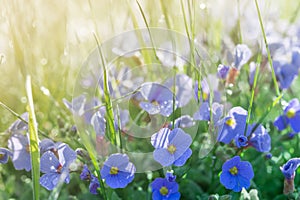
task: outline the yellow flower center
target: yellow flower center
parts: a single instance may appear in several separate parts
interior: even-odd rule
[[[209,95],[205,92],[203,92],[202,95],[203,100],[206,101],[208,99]]]
[[[293,118],[294,117],[296,112],[295,109],[292,108],[288,110],[286,114],[288,118]]]
[[[118,170],[119,172],[118,167],[111,167],[110,172],[110,174],[114,174],[112,175],[118,174]]]
[[[235,125],[235,120],[233,118],[229,118],[228,121],[227,119],[225,123],[229,126],[231,127]]]
[[[159,104],[156,100],[152,100],[154,101],[151,101],[151,104],[155,106],[159,106]]]
[[[0,160],[3,159],[4,155],[5,154],[0,153]]]
[[[175,150],[176,152],[176,147],[172,144],[168,146],[167,150],[172,154],[174,154]]]
[[[236,175],[238,172],[238,168],[237,170],[236,166],[233,167],[229,170],[232,175]]]
[[[161,195],[165,196],[166,195],[168,194],[168,189],[164,186],[162,187],[161,187],[160,191]]]

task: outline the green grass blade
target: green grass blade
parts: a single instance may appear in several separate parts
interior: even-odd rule
[[[26,90],[28,102],[28,106],[27,108],[29,115],[29,120],[28,124],[29,128],[30,150],[31,157],[32,171],[33,191],[33,199],[38,200],[39,198],[39,190],[40,186],[39,182],[40,174],[40,155],[38,143],[38,132],[36,119],[34,109],[33,98],[32,93],[31,80],[30,76],[27,76],[26,81]]]
[[[114,126],[114,116],[112,102],[110,97],[110,93],[108,85],[108,76],[105,59],[99,42],[95,34],[94,35],[95,39],[97,43],[98,51],[103,69],[103,83],[104,97],[106,108],[106,122],[107,128],[106,130],[107,136],[112,144],[115,145],[117,144],[116,132]]]
[[[263,36],[264,41],[267,53],[268,59],[269,64],[271,68],[272,77],[276,92],[277,97],[281,96],[280,95],[280,92],[279,87],[277,82],[275,73],[272,60],[270,51],[269,46],[267,41],[265,32],[260,11],[257,0],[255,0],[256,9],[257,11],[260,25]]]

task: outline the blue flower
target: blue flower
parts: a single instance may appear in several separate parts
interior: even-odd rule
[[[228,114],[219,124],[219,131],[217,139],[220,142],[222,142],[226,144],[230,143],[232,139],[233,139],[238,135],[240,135],[244,133],[245,128],[246,124],[247,112],[246,110],[240,107],[235,107],[231,109]]]
[[[246,189],[250,187],[250,181],[254,176],[252,165],[247,161],[241,161],[240,156],[236,156],[231,159],[225,162],[222,167],[222,172],[220,176],[220,180],[221,184],[225,186],[225,188],[232,190],[235,192],[239,192],[244,188]]]
[[[151,183],[152,193],[152,199],[155,200],[179,200],[180,198],[180,194],[178,191],[179,186],[178,185],[175,181],[169,181],[165,178],[157,178]]]
[[[211,75],[211,74],[209,75],[201,81],[201,87],[200,89],[199,86],[198,81],[195,81],[194,88],[194,95],[195,99],[199,102],[208,102],[211,95],[210,93],[213,92],[213,101],[215,102],[219,102],[220,100],[220,93],[218,90],[219,79],[217,79],[216,75]],[[199,95],[198,93],[200,93],[200,97]],[[200,90],[201,89],[201,92]]]
[[[0,148],[0,163],[3,164],[7,163],[10,156],[11,158],[13,154],[7,149],[5,148]]]
[[[249,72],[250,70],[249,75],[249,82],[250,86],[252,86],[254,81],[254,77],[256,72],[257,67],[255,62],[251,62],[249,65]]]
[[[28,131],[28,124],[23,121],[19,119],[16,120],[16,121],[12,123],[8,129],[8,132],[13,133],[20,133]],[[27,123],[28,121],[28,112],[24,112],[26,113],[23,113],[20,117],[26,121]]]
[[[202,103],[199,109],[200,110],[196,112],[193,117],[195,120],[199,120],[210,121],[211,119],[210,115],[212,112],[212,119],[215,125],[218,122],[223,114],[223,105],[219,104],[220,103],[215,102],[212,104],[212,108],[211,109],[208,102],[203,102],[205,103]]]
[[[84,165],[82,171],[80,175],[80,179],[83,180],[90,180],[91,178],[91,173],[87,166],[88,165]]]
[[[153,153],[154,159],[158,162],[163,166],[169,166],[173,164],[176,166],[180,166],[184,165],[187,159],[191,156],[192,152],[192,150],[188,147],[192,144],[192,139],[190,135],[185,133],[182,129],[178,128],[176,128],[171,131],[170,129],[166,128],[162,128],[160,131],[151,136],[151,143],[155,148],[154,152]]]
[[[158,114],[160,114],[167,117],[173,112],[173,103],[175,103],[174,107],[177,108],[177,104],[178,104],[177,100],[174,101],[173,93],[165,86],[161,85],[157,83],[145,83],[141,86],[140,91],[141,96],[148,102],[143,101],[139,103],[140,107],[151,115]]]
[[[8,142],[8,148],[12,150],[13,155],[12,156],[12,161],[16,170],[20,170],[25,169],[26,171],[30,171],[31,169],[31,163],[30,150],[29,141],[27,137],[21,134],[13,134],[10,138]]]
[[[299,124],[300,118],[300,105],[298,99],[295,98],[290,101],[288,105],[284,110],[284,114],[276,118],[274,122],[274,126],[280,131],[284,129],[290,124],[291,128],[296,132],[300,132],[300,122]]]
[[[191,127],[195,125],[195,123],[193,119],[193,118],[188,115],[183,115],[181,116],[174,121],[174,128],[186,128]],[[168,127],[168,128],[172,129],[173,123],[171,122]]]
[[[94,194],[98,194],[98,189],[100,186],[100,184],[98,178],[92,174],[91,173],[86,164],[85,166],[84,164],[83,169],[80,175],[80,179],[83,180],[89,180],[90,182],[89,189],[90,193]]]
[[[176,174],[175,176],[173,170],[170,171],[167,171],[166,174],[165,178],[170,182],[175,182],[176,178]]]
[[[257,151],[262,152],[269,152],[271,149],[271,138],[264,126],[260,125],[259,125],[251,135],[248,144],[249,142],[249,145],[254,147]],[[255,124],[248,126],[247,135],[248,136],[249,136],[255,126]]]
[[[237,135],[235,138],[235,143],[238,149],[239,148],[244,147],[248,145],[248,138],[246,136],[242,135]]]
[[[225,80],[228,74],[230,67],[225,65],[219,64],[218,68],[217,69],[218,73],[217,71],[217,76],[221,79]]]
[[[280,168],[285,178],[284,182],[284,186],[283,193],[286,194],[293,193],[295,188],[294,185],[295,172],[299,166],[300,164],[300,158],[293,158],[287,161],[289,162],[286,163],[281,167]]]
[[[281,167],[280,168],[283,174],[286,179],[294,179],[295,173],[295,172],[299,166],[300,164],[300,158],[293,158],[291,159]]]
[[[252,54],[250,49],[249,49],[247,45],[243,44],[239,44],[235,47],[234,56],[234,66],[238,69],[240,70],[241,67],[248,62],[248,61],[251,57]]]
[[[280,84],[279,85],[281,89],[285,89],[289,88],[295,78],[298,74],[298,68],[294,65],[290,63],[287,63],[278,61],[274,61],[273,64],[274,69],[277,79],[278,80]]]
[[[126,154],[122,154],[116,153],[117,154],[113,154],[105,161],[103,166],[100,172],[103,180],[104,178],[106,183],[109,187],[114,188],[125,188],[134,178],[134,174],[136,170],[135,166],[130,162],[128,157]]]
[[[175,84],[174,82],[174,78],[170,78],[163,84],[167,87],[172,91],[174,90],[171,88],[175,87],[175,92],[176,98],[178,101],[178,107],[182,107],[188,104],[191,99],[193,94],[193,90],[192,88],[193,86],[192,79],[188,76],[184,74],[177,74],[175,78]]]
[[[89,190],[91,194],[96,194],[94,195],[98,194],[98,188],[100,188],[100,184],[98,178],[92,175],[91,177],[91,181],[89,186]]]
[[[48,190],[53,190],[59,182],[62,182],[69,183],[70,179],[69,174],[69,169],[68,169],[71,163],[76,160],[76,152],[72,150],[69,146],[63,143],[62,142],[59,146],[56,155],[54,152],[50,151],[45,152],[42,156],[40,161],[41,165],[41,172],[45,174],[40,177],[40,184]]]

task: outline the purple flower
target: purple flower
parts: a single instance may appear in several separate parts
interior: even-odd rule
[[[250,67],[249,72],[250,70],[249,75],[249,83],[252,87],[254,81],[254,77],[256,72],[257,67],[255,62],[251,62],[249,65],[249,69]]]
[[[239,148],[244,147],[248,145],[248,140],[246,136],[242,135],[237,135],[235,138],[235,143],[238,149]]]
[[[176,174],[175,176],[173,170],[169,171],[166,172],[166,177],[165,178],[170,182],[175,182],[176,178]]]
[[[13,134],[10,138],[8,142],[8,148],[12,150],[12,161],[16,170],[20,170],[25,169],[26,171],[30,171],[31,169],[31,163],[30,150],[29,141],[27,137],[21,134]]]
[[[140,92],[143,97],[146,101],[147,102],[143,101],[139,103],[140,107],[151,115],[158,114],[160,114],[167,117],[173,112],[173,103],[175,103],[174,107],[177,108],[177,104],[178,104],[177,100],[174,101],[173,93],[166,87],[157,83],[145,83],[140,87]]]
[[[186,128],[191,127],[195,125],[195,123],[193,119],[193,118],[188,115],[182,115],[181,117],[177,118],[174,122],[174,128]],[[172,127],[173,123],[171,122],[168,127],[168,128],[172,129]]]
[[[300,122],[299,124],[300,118],[300,105],[298,99],[295,98],[290,101],[288,105],[284,110],[284,114],[276,118],[274,122],[274,126],[280,131],[284,129],[290,124],[291,127],[294,132],[300,132]]]
[[[12,133],[22,133],[24,131],[28,131],[28,124],[23,121],[19,119],[16,120],[16,121],[12,123],[10,127],[8,129],[9,132]],[[21,118],[28,122],[28,112],[26,112],[21,115]]]
[[[293,179],[295,175],[295,171],[296,171],[300,164],[300,158],[293,158],[291,159],[281,167],[280,168],[283,174],[286,179]]]
[[[289,88],[295,78],[298,74],[298,68],[294,65],[290,63],[282,62],[278,61],[274,61],[273,64],[274,69],[277,79],[278,80],[280,84],[279,85],[281,89],[285,89]]]
[[[70,102],[64,98],[63,101],[64,105],[74,114],[76,114],[80,116],[84,114],[84,106],[86,102],[86,97],[83,95],[81,95],[77,97],[72,99],[72,102]]]
[[[264,126],[260,125],[259,125],[251,135],[249,141],[249,145],[254,147],[257,151],[262,152],[269,152],[271,149],[271,138]],[[249,136],[255,126],[255,124],[248,126],[247,135],[248,136]]]
[[[219,78],[225,80],[228,74],[230,67],[225,65],[219,64],[218,68],[217,71],[218,69],[217,75]]]
[[[53,190],[59,182],[65,181],[63,182],[68,183],[69,183],[70,179],[69,174],[69,169],[68,169],[71,163],[76,160],[76,152],[71,149],[67,144],[61,143],[58,148],[57,153],[56,155],[53,151],[48,151],[43,154],[41,158],[41,172],[46,173],[40,177],[40,184],[48,190]]]
[[[2,164],[6,164],[8,161],[9,157],[12,157],[13,154],[7,149],[5,148],[0,148],[0,163]]]
[[[240,156],[236,156],[231,159],[226,161],[223,165],[222,168],[222,172],[220,176],[220,180],[221,184],[225,186],[225,188],[232,190],[235,192],[239,192],[244,188],[246,189],[250,187],[250,181],[254,176],[252,165],[247,161],[241,161]]]
[[[166,128],[162,128],[160,131],[151,136],[151,143],[155,148],[154,152],[153,153],[154,159],[158,162],[163,166],[169,166],[173,164],[176,166],[180,166],[184,165],[187,159],[191,156],[192,152],[192,150],[188,147],[192,144],[192,139],[190,135],[186,134],[182,129],[178,128],[176,128],[171,131],[170,129]]]
[[[219,131],[217,139],[220,142],[222,142],[226,144],[230,143],[232,139],[233,139],[238,135],[242,135],[244,132],[246,124],[247,112],[246,110],[240,107],[235,107],[230,110],[228,115],[220,122],[219,127]]]
[[[100,172],[103,180],[104,178],[106,183],[109,187],[114,188],[125,188],[134,178],[134,174],[136,170],[135,166],[130,162],[128,157],[126,154],[122,154],[116,153],[117,154],[113,154],[105,161],[103,166]]]
[[[91,178],[92,176],[91,181],[89,186],[89,190],[91,194],[96,194],[94,195],[98,194],[98,188],[100,188],[100,184],[98,178],[92,175]]]
[[[192,88],[193,86],[192,79],[188,76],[184,74],[177,74],[175,78],[175,84],[174,82],[174,78],[170,78],[163,84],[167,87],[172,91],[173,91],[172,88],[175,87],[175,92],[176,98],[178,101],[178,107],[182,107],[188,104],[191,99],[193,94],[193,90]]]
[[[180,194],[178,191],[179,186],[178,185],[176,182],[172,181],[171,182],[169,181],[165,178],[157,178],[151,183],[152,193],[152,199],[155,200],[179,200],[180,198]]]
[[[80,179],[83,180],[90,180],[91,178],[91,173],[86,164],[83,166],[83,167],[82,171],[80,175]]]
[[[220,119],[220,118],[223,114],[223,105],[220,104],[215,102],[212,104],[212,108],[210,108],[209,103],[210,102],[206,102],[202,103],[199,109],[200,110],[196,112],[193,117],[195,120],[199,120],[210,121],[211,119],[210,115],[212,112],[212,118],[215,125]]]
[[[252,54],[250,49],[249,49],[247,45],[243,44],[238,44],[235,49],[234,54],[234,65],[236,68],[240,70],[241,67],[248,62],[249,58],[250,59]]]
[[[90,182],[89,189],[90,193],[94,194],[98,194],[98,189],[100,186],[100,184],[98,178],[96,177],[92,174],[91,173],[86,164],[85,166],[84,164],[83,169],[80,175],[80,179],[83,180],[89,180]]]
[[[219,102],[220,100],[220,93],[218,90],[219,79],[214,75],[208,75],[208,77],[204,78],[201,82],[201,88],[199,88],[198,81],[195,81],[194,88],[194,93],[195,99],[199,102],[208,102],[210,97],[210,93],[213,92],[214,97],[213,101],[215,102]],[[199,97],[199,91],[200,93],[200,100]],[[198,90],[201,89],[201,91]]]
[[[280,168],[285,178],[284,183],[284,188],[283,192],[284,194],[288,194],[294,192],[294,184],[295,172],[299,166],[300,164],[300,158],[292,158],[285,164],[281,167]]]

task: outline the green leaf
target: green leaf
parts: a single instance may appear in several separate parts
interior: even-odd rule
[[[36,119],[34,109],[33,98],[32,93],[31,80],[30,76],[27,76],[26,83],[26,91],[27,95],[28,103],[27,109],[29,114],[29,123],[28,121],[29,131],[30,150],[31,158],[32,169],[33,191],[33,199],[38,200],[39,198],[39,190],[40,184],[39,186],[40,170],[40,155],[38,143],[38,132]]]

